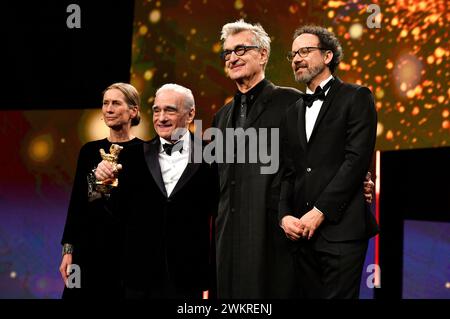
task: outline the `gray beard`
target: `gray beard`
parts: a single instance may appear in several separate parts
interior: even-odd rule
[[[307,72],[305,72],[301,75],[297,75],[294,71],[294,76],[296,81],[300,83],[304,83],[308,84],[309,83],[319,74],[324,70],[325,66],[318,66],[311,68],[307,68]]]

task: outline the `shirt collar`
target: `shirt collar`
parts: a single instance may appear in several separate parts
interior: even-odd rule
[[[260,82],[247,92],[245,93],[243,93],[238,90],[236,93],[235,98],[238,100],[240,100],[241,95],[246,95],[247,97],[247,103],[253,103],[258,97],[264,88],[268,83],[268,80],[264,79],[260,81]]]
[[[333,79],[333,77],[331,74],[330,76],[319,84],[319,85],[322,89],[329,81]],[[306,93],[309,94],[314,94],[314,92],[307,87],[306,89]],[[324,93],[327,94],[329,90],[329,89]]]

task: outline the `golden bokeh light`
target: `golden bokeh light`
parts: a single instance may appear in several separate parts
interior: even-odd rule
[[[405,54],[400,57],[397,61],[394,68],[393,72],[394,78],[400,91],[403,92],[403,95],[407,95],[408,89],[413,89],[420,82],[421,78],[422,64],[420,60],[413,55],[409,54]],[[415,93],[410,93],[409,97],[414,94]]]
[[[89,142],[87,141],[97,140],[105,138],[109,136],[109,129],[103,121],[102,114],[100,109],[95,109],[91,110],[85,110],[82,115],[80,120],[78,129],[80,140],[84,143]]]
[[[161,11],[157,9],[155,9],[151,11],[149,15],[149,21],[154,24],[158,23],[160,21],[161,17]]]
[[[146,81],[150,81],[153,77],[154,73],[154,69],[148,69],[150,70],[146,70],[144,74],[144,78]]]
[[[239,10],[243,9],[244,5],[244,1],[242,0],[235,0],[234,4],[234,8],[237,10]]]
[[[360,23],[356,23],[352,25],[349,30],[350,37],[353,39],[360,39],[363,33],[363,28],[361,24]]]
[[[377,131],[376,133],[377,137],[382,135],[384,130],[384,127],[382,123],[380,122],[378,122],[377,125]]]
[[[148,31],[148,27],[145,25],[141,25],[139,28],[139,34],[142,35],[146,35]]]
[[[48,161],[53,154],[54,148],[53,144],[53,140],[50,134],[43,134],[33,138],[30,142],[28,148],[28,154],[31,160],[41,163]]]

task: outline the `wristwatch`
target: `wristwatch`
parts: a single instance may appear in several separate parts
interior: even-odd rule
[[[67,243],[63,245],[62,254],[63,257],[66,254],[72,254],[73,252],[73,245]]]

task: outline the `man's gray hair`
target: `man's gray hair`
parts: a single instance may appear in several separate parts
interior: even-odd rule
[[[195,108],[195,102],[194,97],[191,90],[187,88],[177,84],[171,83],[167,84],[165,84],[159,88],[156,92],[155,97],[159,95],[162,91],[173,91],[182,94],[184,97],[184,106],[189,112],[194,106]]]
[[[241,32],[246,31],[250,31],[254,36],[254,44],[261,48],[265,49],[267,52],[267,62],[270,55],[270,47],[271,39],[267,33],[259,23],[253,24],[248,23],[241,19],[240,20],[230,23],[225,24],[222,28],[221,35],[221,40],[224,41],[231,35],[234,35]]]

